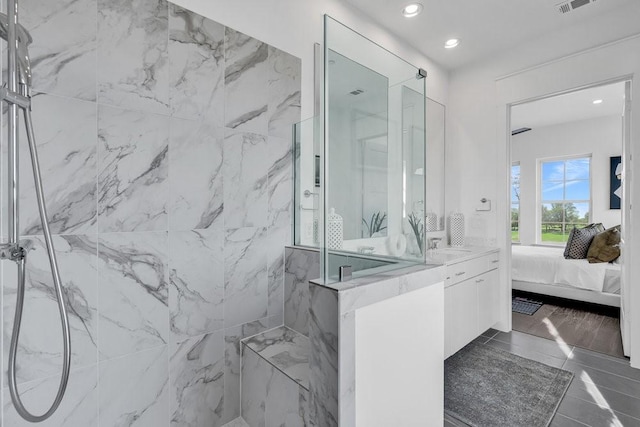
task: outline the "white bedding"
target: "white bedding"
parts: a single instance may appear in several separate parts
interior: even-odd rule
[[[564,258],[564,248],[555,248],[535,246],[525,246],[513,245],[512,250],[512,279],[520,281],[549,284],[559,284],[599,292],[612,292],[614,287],[608,283],[605,290],[605,276],[609,282],[611,276],[619,276],[620,265],[607,263],[598,263],[590,264],[586,259],[578,260],[568,260]]]

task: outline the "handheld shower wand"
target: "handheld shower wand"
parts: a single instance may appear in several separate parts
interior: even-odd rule
[[[32,422],[41,422],[50,417],[60,405],[68,383],[71,358],[71,338],[67,311],[53,243],[49,227],[39,162],[31,115],[31,70],[27,46],[32,40],[28,32],[18,24],[18,9],[17,0],[7,0],[7,15],[0,14],[0,36],[8,41],[8,86],[0,88],[0,98],[9,104],[8,124],[9,198],[9,242],[0,244],[0,259],[9,259],[16,262],[18,267],[17,300],[9,354],[8,373],[10,395],[16,411],[26,420]],[[21,400],[16,381],[16,359],[24,301],[27,254],[31,246],[31,241],[19,239],[19,202],[18,141],[19,108],[23,113],[35,184],[36,195],[47,252],[51,268],[61,321],[63,340],[63,364],[61,378],[57,393],[50,408],[43,415],[34,415],[27,410]]]

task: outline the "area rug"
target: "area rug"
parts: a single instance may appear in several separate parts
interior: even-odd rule
[[[529,315],[533,315],[543,304],[542,302],[536,301],[521,297],[512,297],[512,311],[518,313]]]
[[[548,427],[573,377],[571,372],[548,366],[483,344],[471,343],[445,361],[445,413],[474,427],[494,427],[499,426],[520,427]]]

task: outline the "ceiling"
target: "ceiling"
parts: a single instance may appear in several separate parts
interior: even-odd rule
[[[455,69],[519,46],[553,33],[564,34],[562,39],[545,47],[551,60],[554,48],[560,52],[569,45],[576,51],[595,46],[631,35],[640,33],[640,0],[598,0],[565,14],[559,12],[557,6],[562,0],[417,0],[425,6],[421,15],[406,19],[401,13],[402,8],[412,0],[345,0],[404,41],[449,70]],[[444,42],[451,38],[459,38],[461,42],[456,49],[444,49]]]
[[[511,111],[511,118],[512,130],[526,127],[534,129],[545,126],[615,115],[622,116],[624,105],[625,83],[617,83],[604,86],[590,88],[514,106]],[[600,104],[594,105],[593,100],[603,100]]]

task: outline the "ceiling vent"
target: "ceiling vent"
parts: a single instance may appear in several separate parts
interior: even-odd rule
[[[557,10],[562,14],[568,13],[576,9],[591,3],[594,3],[598,0],[573,0],[569,1],[565,1],[556,5]]]

